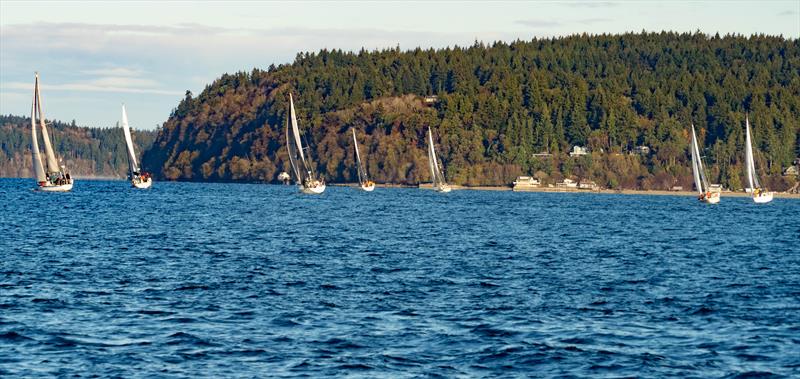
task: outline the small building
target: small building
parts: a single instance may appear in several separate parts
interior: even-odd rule
[[[577,182],[566,177],[563,181],[556,183],[556,187],[559,188],[577,188]]]
[[[552,157],[552,154],[548,152],[542,152],[540,153],[535,153],[531,155],[535,158],[548,158]]]
[[[438,103],[439,100],[437,95],[429,95],[424,97],[423,102],[426,105],[432,105]]]
[[[783,172],[783,176],[798,176],[799,171],[798,170],[798,166],[788,166]]]
[[[721,184],[709,184],[709,188],[708,188],[710,192],[722,192],[723,189]]]
[[[541,183],[538,179],[528,176],[519,176],[513,183],[512,191],[522,191],[526,190],[540,187]]]
[[[674,191],[683,191],[683,187],[681,186],[674,186],[669,190]]]
[[[641,145],[643,146],[636,146],[633,151],[635,154],[644,155],[649,155],[650,153],[650,148],[647,146]]]
[[[580,189],[587,190],[598,190],[599,186],[593,181],[589,180],[581,180],[578,185],[579,190]]]
[[[580,156],[584,156],[588,154],[588,152],[587,148],[580,146],[575,145],[569,155],[572,157]]]

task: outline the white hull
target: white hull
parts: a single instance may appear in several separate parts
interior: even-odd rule
[[[322,184],[315,187],[305,187],[301,185],[300,187],[300,191],[305,194],[321,194],[325,191],[326,187],[326,184]]]
[[[71,181],[70,183],[62,185],[51,185],[39,186],[38,189],[39,191],[48,192],[67,192],[71,191],[73,187],[73,183]]]
[[[434,189],[437,190],[435,191],[442,193],[446,193],[451,192],[451,187],[448,185],[444,185]]]
[[[375,185],[373,184],[366,186],[360,186],[361,190],[368,192],[372,192],[375,188]]]
[[[710,196],[711,197],[703,197],[699,199],[701,202],[709,204],[716,204],[720,202],[720,194],[715,192],[712,192]]]
[[[139,181],[133,180],[131,181],[132,185],[134,188],[143,189],[147,189],[151,187],[153,182],[152,179],[149,179],[145,181]]]
[[[765,192],[753,197],[753,201],[756,203],[768,203],[772,201],[773,199],[774,192]]]

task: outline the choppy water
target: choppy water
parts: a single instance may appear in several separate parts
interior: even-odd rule
[[[369,195],[349,188],[331,188],[320,197],[298,195],[293,187],[224,184],[156,183],[152,191],[132,191],[125,182],[78,182],[72,194],[31,193],[32,180],[0,180],[0,376],[90,375],[134,377],[377,376],[574,376],[597,377],[642,376],[718,377],[770,373],[787,377],[800,375],[800,201],[779,199],[760,207],[743,198],[724,198],[719,206],[700,205],[691,197],[457,191],[444,195],[416,189],[378,189]]]

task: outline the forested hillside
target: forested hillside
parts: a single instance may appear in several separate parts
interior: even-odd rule
[[[428,181],[424,136],[426,128],[432,126],[448,179],[455,184],[481,185],[509,183],[518,174],[534,174],[551,182],[566,176],[591,179],[608,188],[664,189],[676,185],[692,188],[688,150],[690,123],[696,125],[713,181],[735,189],[742,188],[742,175],[745,114],[750,114],[759,166],[771,187],[781,189],[792,181],[779,175],[800,153],[800,40],[767,36],[715,36],[665,33],[583,36],[510,42],[435,50],[327,51],[299,54],[293,64],[220,77],[195,98],[189,91],[160,131],[152,148],[144,155],[145,167],[170,180],[251,181],[274,181],[278,171],[288,171],[284,132],[289,92],[293,92],[300,121],[322,174],[330,181],[354,181],[351,128],[357,129],[368,172],[377,182],[414,183]],[[581,158],[567,155],[574,145],[586,146],[592,153]],[[435,94],[439,100],[426,106],[423,98]],[[647,146],[650,150],[635,152],[637,146]]]
[[[93,128],[76,126],[74,121],[70,124],[54,121],[51,127],[48,120],[48,127],[56,155],[62,158],[73,175],[77,177],[119,177],[123,178],[127,175],[128,165],[124,137],[121,128]],[[31,177],[32,170],[30,118],[13,116],[0,116],[0,177]],[[136,130],[133,134],[134,143],[138,152],[148,149],[158,132]],[[40,141],[40,149],[44,148]]]

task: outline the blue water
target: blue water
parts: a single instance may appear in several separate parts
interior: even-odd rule
[[[157,182],[151,191],[134,191],[124,182],[78,181],[72,194],[32,193],[32,180],[0,180],[0,376],[27,376],[216,377],[342,376],[375,377],[457,376],[717,377],[771,373],[787,377],[800,375],[800,201],[781,199],[759,207],[746,198],[726,198],[717,206],[702,205],[692,197],[456,191],[445,195],[418,189],[379,189],[369,194],[347,188],[330,187],[323,196],[299,196],[293,187],[262,185],[175,183]]]

